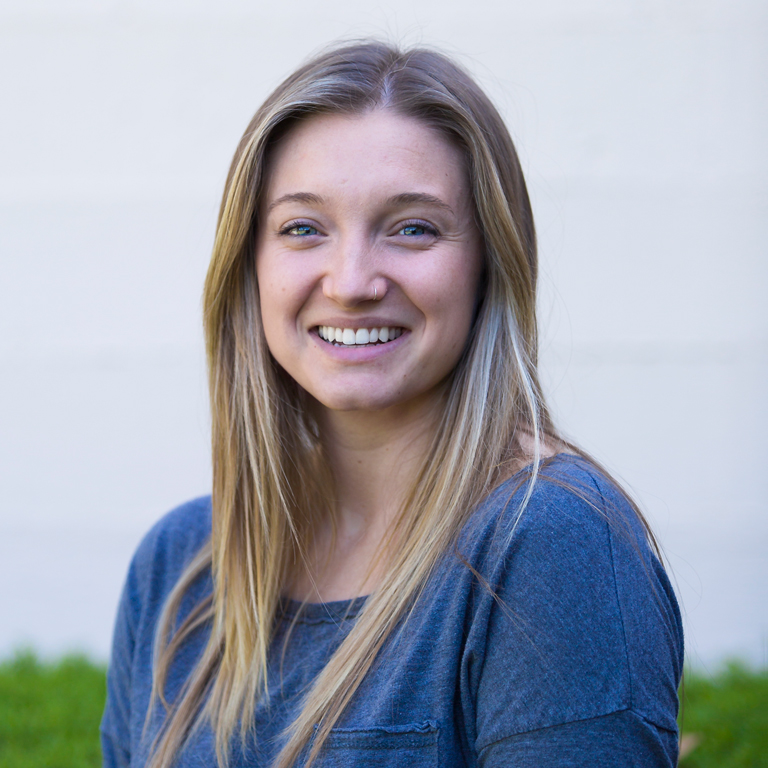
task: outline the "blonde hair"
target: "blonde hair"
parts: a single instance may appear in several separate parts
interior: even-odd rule
[[[276,768],[291,766],[308,744],[310,764],[398,621],[406,615],[440,556],[448,549],[476,505],[515,463],[532,463],[526,502],[536,478],[542,441],[558,441],[537,379],[536,242],[530,203],[515,148],[499,113],[471,77],[443,54],[423,48],[403,51],[381,42],[364,42],[331,49],[310,61],[284,81],[258,110],[240,141],[226,182],[212,258],[204,289],[204,319],[212,414],[213,524],[211,541],[184,573],[166,603],[158,628],[153,694],[168,710],[150,761],[151,768],[168,768],[185,741],[206,721],[214,729],[218,761],[223,765],[238,722],[244,739],[258,699],[267,695],[267,656],[286,579],[302,560],[315,519],[333,518],[333,482],[318,429],[304,404],[304,393],[271,359],[261,325],[254,255],[260,201],[270,147],[297,122],[328,113],[358,114],[378,107],[425,122],[453,140],[466,157],[478,227],[483,236],[484,274],[475,322],[463,356],[445,386],[444,407],[428,451],[394,527],[398,542],[378,588],[370,595],[354,627],[314,682],[275,762]],[[175,701],[166,703],[163,692],[171,659],[190,632],[208,622],[211,636],[202,657]],[[182,596],[193,580],[211,566],[214,594],[172,632]],[[520,445],[523,434],[531,452]]]

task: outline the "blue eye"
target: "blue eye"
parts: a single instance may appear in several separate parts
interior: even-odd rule
[[[313,226],[306,224],[292,224],[285,228],[281,233],[300,237],[304,237],[318,234],[318,230]]]
[[[432,227],[425,223],[419,222],[412,222],[402,226],[398,232],[399,235],[403,235],[409,237],[418,237],[426,235],[434,237],[438,235],[437,231]]]

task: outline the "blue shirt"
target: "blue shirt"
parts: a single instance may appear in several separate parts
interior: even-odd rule
[[[580,458],[562,454],[547,464],[524,513],[515,525],[525,486],[517,476],[499,487],[478,506],[453,548],[442,556],[405,625],[391,635],[326,744],[316,765],[353,767],[460,766],[554,768],[597,766],[675,766],[677,757],[677,691],[684,657],[679,609],[665,571],[650,550],[641,525],[627,501],[596,469]],[[152,644],[162,604],[189,561],[210,536],[211,500],[206,496],[169,512],[146,536],[132,561],[118,612],[102,730],[104,766],[145,766],[150,742],[159,729],[162,706],[143,735],[151,688]],[[283,604],[269,658],[270,703],[257,703],[253,738],[243,750],[237,739],[232,748],[231,767],[267,767],[280,748],[283,731],[295,717],[301,698],[352,626],[366,599],[304,606],[286,599]],[[202,627],[182,646],[171,667],[166,693],[173,698],[202,652],[210,628]],[[216,766],[211,729],[201,729],[178,757],[178,768]],[[209,572],[191,586],[182,604],[181,618],[213,589]],[[287,641],[285,631],[300,612]]]

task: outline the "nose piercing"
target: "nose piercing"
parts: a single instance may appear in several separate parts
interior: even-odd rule
[[[377,298],[377,288],[378,287],[374,286],[374,296],[373,300],[375,301],[379,300]]]

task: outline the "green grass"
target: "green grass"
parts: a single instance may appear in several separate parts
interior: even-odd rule
[[[71,656],[54,663],[42,663],[31,652],[23,652],[0,664],[0,768],[100,768],[98,728],[105,697],[105,669],[81,657]],[[681,768],[768,768],[768,670],[754,671],[733,662],[713,676],[687,672],[684,693],[683,733],[696,738],[699,742],[681,762]]]
[[[754,671],[736,662],[727,665],[721,672],[709,677],[698,674],[686,673],[683,692],[682,732],[696,738],[698,742],[691,752],[681,760],[681,768],[768,768],[768,670]]]
[[[101,761],[98,730],[106,693],[105,669],[77,656],[67,657],[55,663],[41,663],[31,652],[20,652],[11,660],[0,663],[0,768],[99,768]]]

